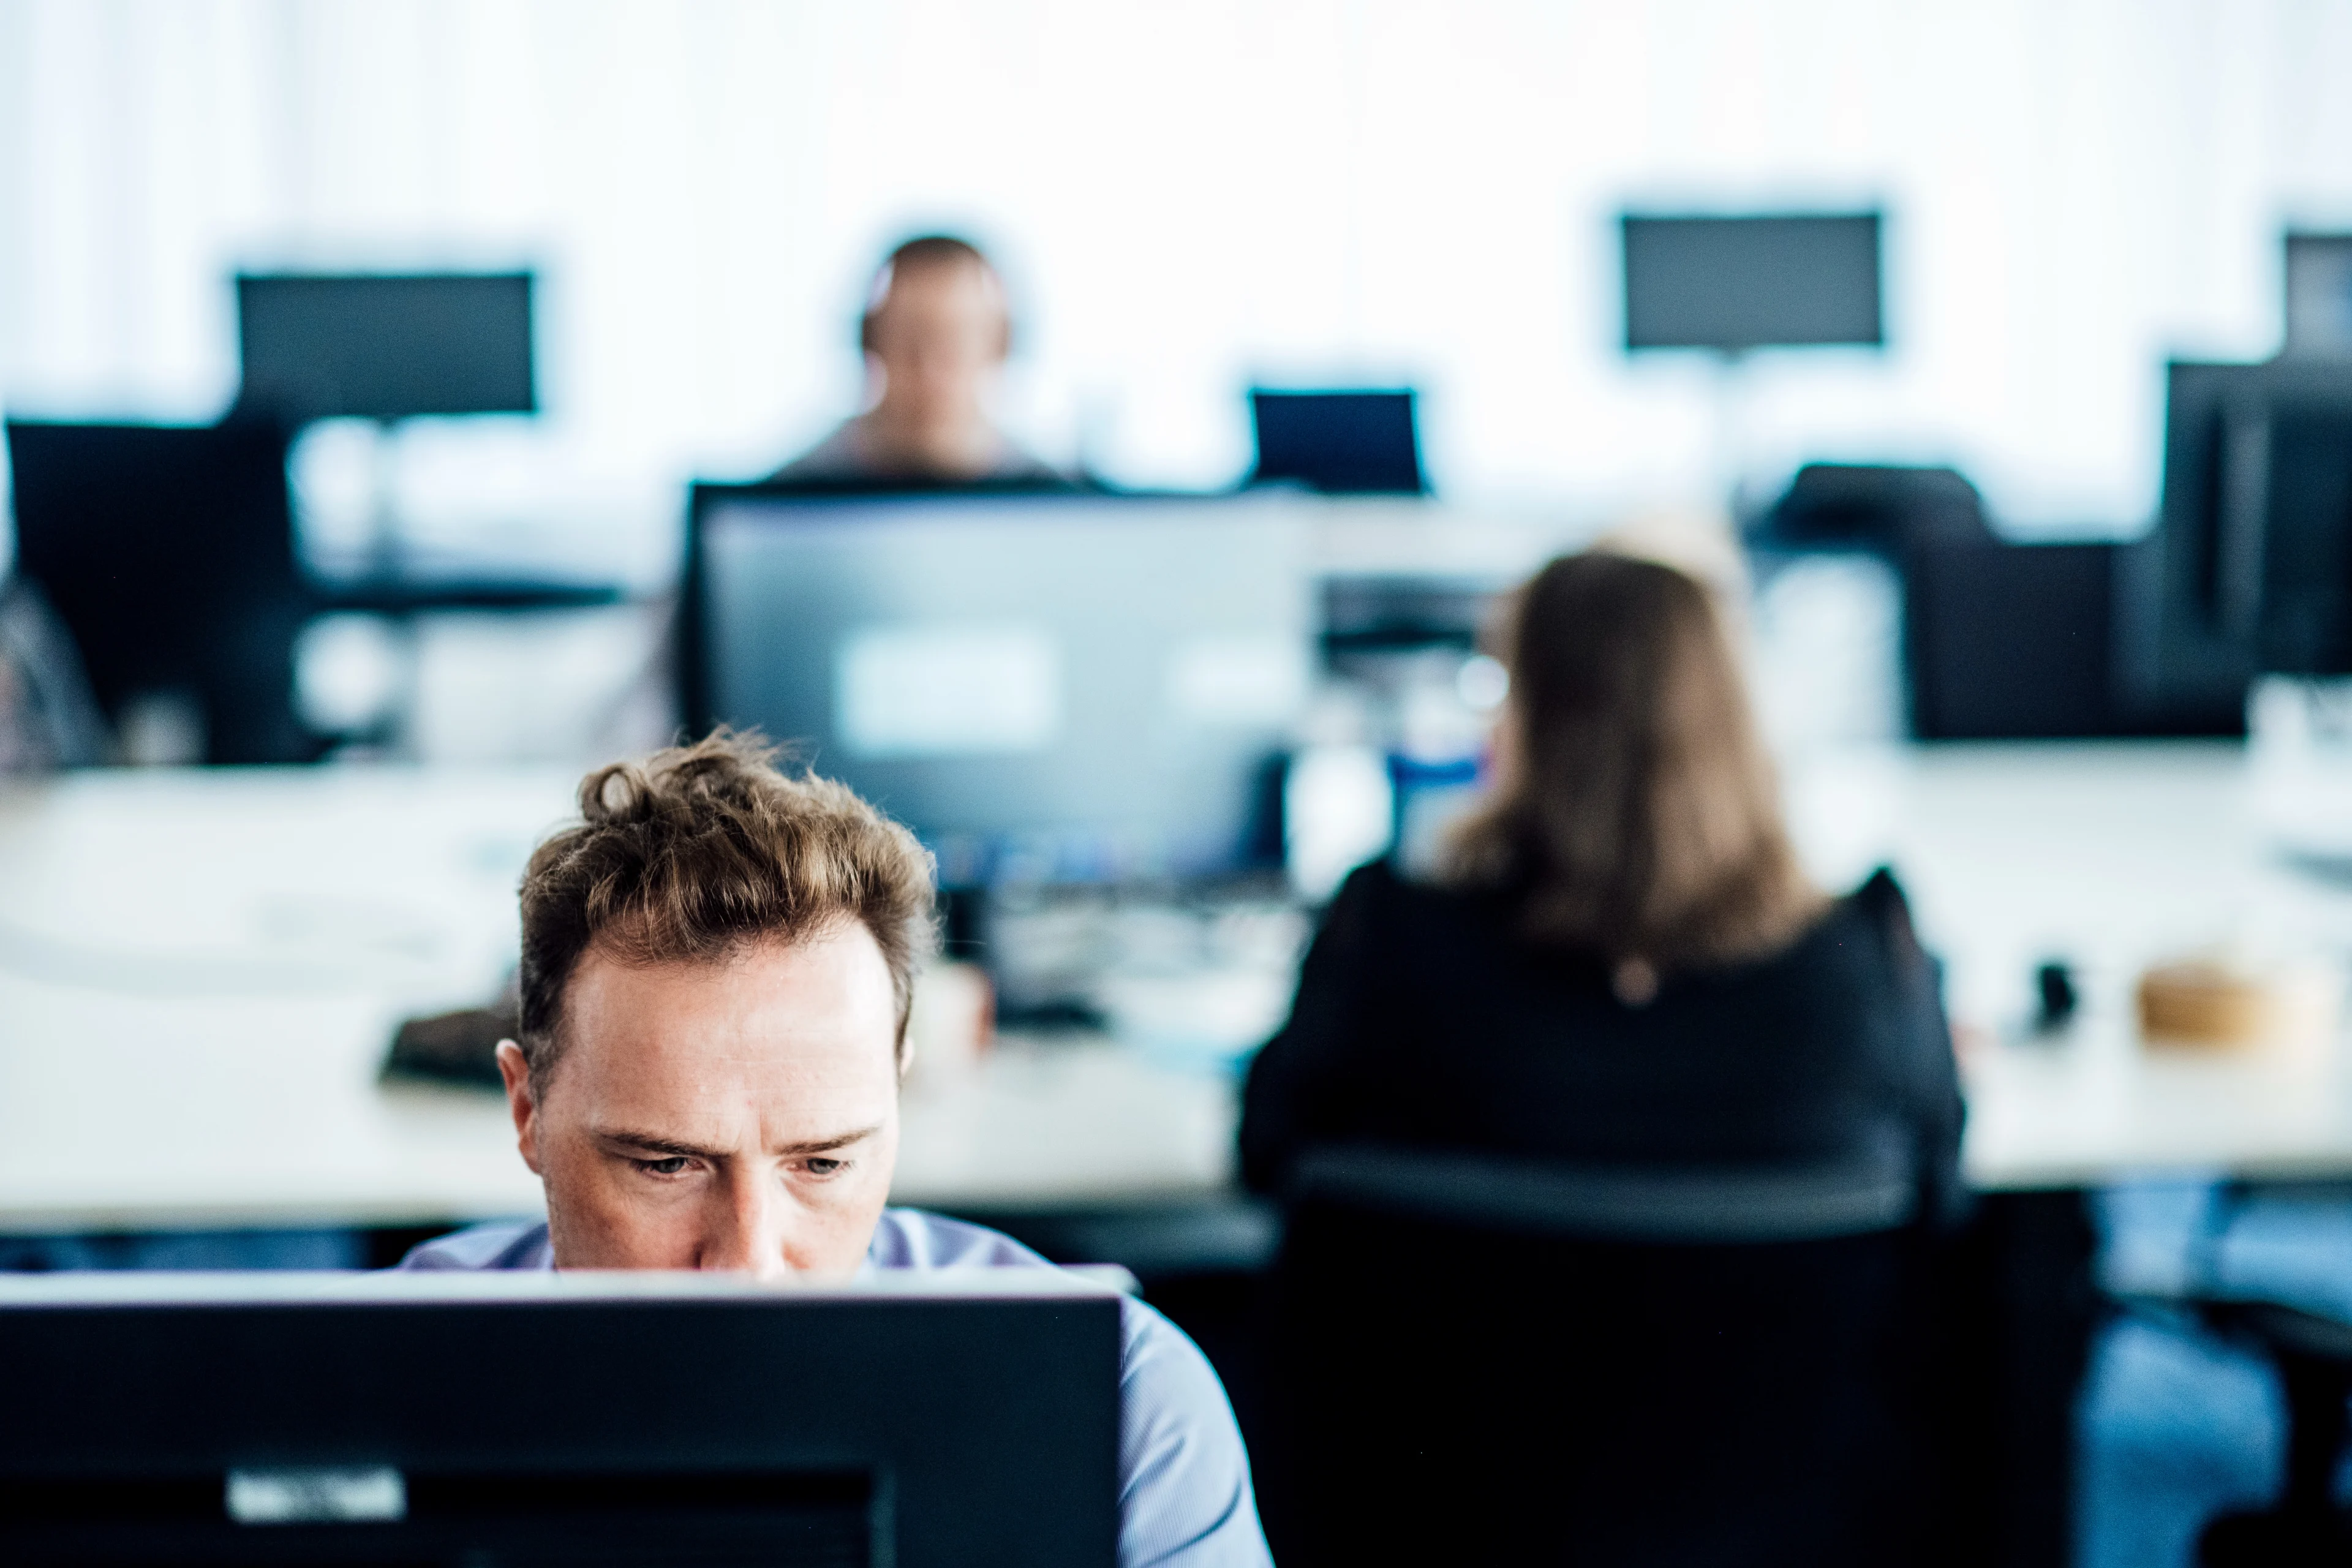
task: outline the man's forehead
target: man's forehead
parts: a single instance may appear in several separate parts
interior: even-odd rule
[[[910,264],[898,263],[879,295],[878,308],[887,312],[889,306],[910,294],[923,294],[934,299],[949,296],[982,300],[992,307],[1003,304],[1002,288],[992,269],[985,262],[969,258],[938,258]]]
[[[662,959],[598,943],[585,952],[568,988],[567,1031],[575,1044],[598,1037],[632,1037],[652,1046],[773,1044],[814,1048],[857,1044],[861,1037],[880,1030],[895,1046],[896,994],[887,963],[864,926],[850,921],[802,940],[750,942],[708,959]]]

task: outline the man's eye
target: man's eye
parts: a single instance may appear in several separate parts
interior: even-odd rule
[[[640,1170],[652,1174],[667,1176],[681,1173],[688,1162],[684,1156],[672,1156],[656,1160],[643,1160],[633,1162]]]
[[[803,1168],[810,1175],[820,1178],[832,1176],[845,1167],[847,1161],[826,1157],[811,1157],[803,1162]]]

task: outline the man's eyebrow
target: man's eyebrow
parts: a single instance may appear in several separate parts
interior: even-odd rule
[[[709,1150],[677,1140],[625,1129],[596,1129],[594,1135],[605,1142],[623,1145],[657,1156],[715,1159],[723,1158],[722,1152]],[[777,1146],[768,1152],[775,1155],[796,1156],[823,1153],[844,1148],[873,1137],[881,1131],[879,1124],[820,1139],[806,1140]]]
[[[877,1124],[823,1139],[803,1141],[778,1146],[769,1152],[780,1155],[802,1155],[824,1153],[847,1147],[873,1137],[880,1132],[881,1127]]]
[[[624,1145],[646,1152],[665,1157],[688,1157],[716,1158],[719,1152],[677,1140],[628,1129],[594,1129],[594,1136],[605,1142]]]

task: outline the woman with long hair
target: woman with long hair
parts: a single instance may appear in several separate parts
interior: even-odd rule
[[[1457,830],[1437,876],[1413,880],[1385,860],[1357,869],[1331,903],[1307,960],[1291,1018],[1252,1064],[1241,1134],[1244,1176],[1254,1188],[1280,1192],[1296,1156],[1320,1144],[1367,1143],[1560,1161],[1712,1165],[1835,1158],[1900,1141],[1916,1169],[1925,1213],[1947,1212],[1957,1198],[1961,1101],[1934,967],[1917,945],[1901,891],[1884,870],[1846,898],[1828,898],[1809,884],[1791,848],[1732,648],[1706,589],[1664,565],[1596,552],[1555,560],[1518,593],[1497,648],[1510,674],[1486,801]]]

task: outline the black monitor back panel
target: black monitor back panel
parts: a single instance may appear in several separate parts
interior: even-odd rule
[[[1697,216],[1626,215],[1621,219],[1627,349],[1695,348],[1733,353],[1774,346],[1877,345],[1884,342],[1881,298],[1881,217],[1875,212],[1822,215]]]
[[[2134,584],[2132,612],[2142,631],[2132,641],[2126,672],[2134,688],[2213,703],[2242,700],[2246,682],[2259,673],[2323,676],[2352,673],[2352,363],[2279,361],[2263,364],[2175,363],[2168,367],[2164,481],[2159,521]]]
[[[1414,394],[1411,391],[1258,391],[1251,393],[1257,453],[1253,482],[1297,482],[1324,493],[1418,494],[1427,489],[1418,452]]]
[[[240,405],[269,408],[297,422],[336,416],[387,421],[424,416],[535,412],[537,406],[532,356],[532,274],[332,275],[320,274],[240,276],[236,280],[243,378]]]
[[[112,718],[138,693],[167,690],[185,694],[203,710],[210,762],[256,763],[306,760],[315,750],[293,711],[293,645],[313,605],[295,561],[283,431],[266,421],[206,427],[11,422],[5,426],[13,479],[18,571],[41,586],[72,636],[100,704]]]
[[[758,1297],[719,1299],[94,1306],[0,1310],[0,1560],[12,1564],[402,1563],[790,1565],[1110,1564],[1117,1537],[1118,1306],[1109,1296],[991,1300]]]

